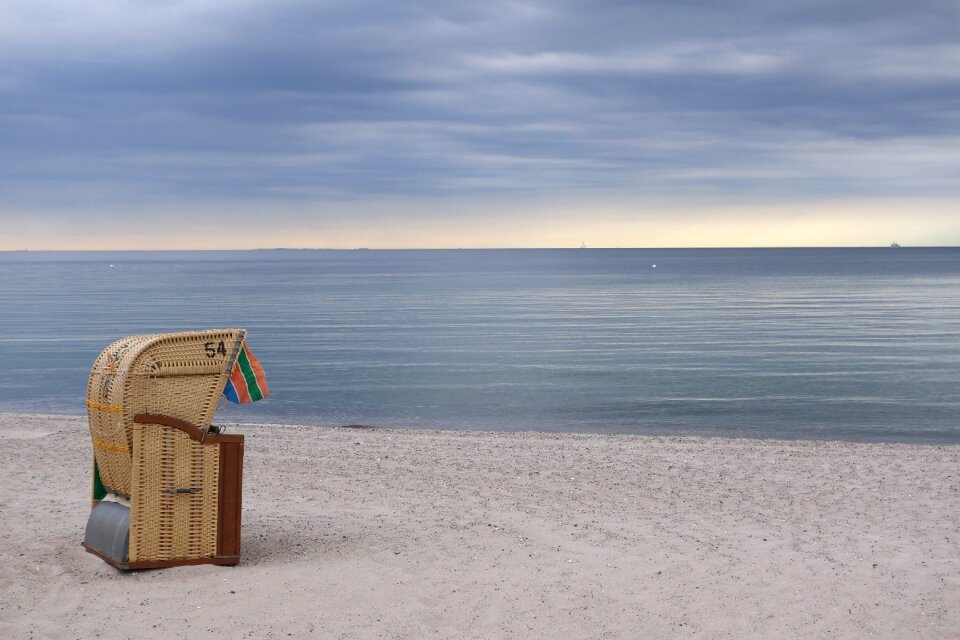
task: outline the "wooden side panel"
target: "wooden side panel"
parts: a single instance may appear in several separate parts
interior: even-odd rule
[[[220,442],[220,466],[219,499],[217,557],[235,557],[240,555],[240,541],[242,488],[243,442],[242,436],[235,440]]]

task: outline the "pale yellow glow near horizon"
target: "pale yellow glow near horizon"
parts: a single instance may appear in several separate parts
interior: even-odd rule
[[[960,200],[915,200],[888,201],[849,200],[783,204],[772,203],[730,204],[723,206],[668,206],[652,203],[594,202],[508,204],[495,202],[388,201],[315,205],[279,203],[225,203],[168,210],[160,207],[138,212],[138,216],[103,213],[62,215],[50,211],[41,216],[0,213],[0,250],[250,249],[279,247],[298,248],[518,248],[577,247],[583,242],[589,247],[756,247],[885,246],[895,241],[905,246],[960,246]]]

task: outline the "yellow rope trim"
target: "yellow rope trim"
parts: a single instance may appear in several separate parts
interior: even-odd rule
[[[97,409],[114,412],[122,412],[124,408],[117,406],[105,405],[96,403],[88,400],[86,403],[87,407]]]
[[[128,447],[113,445],[108,444],[97,440],[93,440],[94,446],[110,451],[123,452],[128,452],[130,451]]]

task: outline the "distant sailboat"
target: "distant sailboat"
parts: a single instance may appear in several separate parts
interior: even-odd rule
[[[902,246],[898,243],[896,242],[892,242],[894,243],[891,243],[890,248],[899,248]]]
[[[579,248],[582,249],[586,249],[587,247],[588,246],[584,243],[586,242],[582,242]]]

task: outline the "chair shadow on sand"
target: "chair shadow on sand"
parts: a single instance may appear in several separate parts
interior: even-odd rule
[[[353,552],[363,544],[363,535],[357,528],[363,525],[359,523],[348,527],[332,518],[306,518],[284,519],[276,517],[258,518],[252,509],[245,511],[245,520],[242,532],[242,553],[239,567],[290,564],[309,558],[341,556]]]

